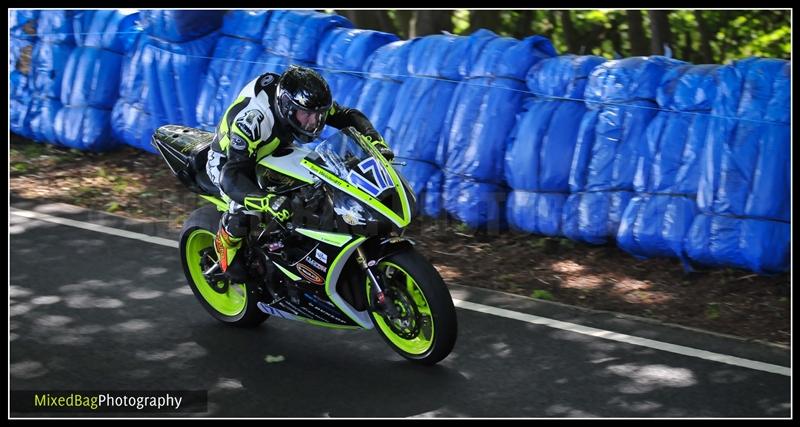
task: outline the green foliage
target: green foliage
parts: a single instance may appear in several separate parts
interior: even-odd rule
[[[669,31],[671,40],[670,47],[674,58],[694,63],[726,63],[733,60],[754,56],[789,59],[791,54],[791,10],[668,10]],[[467,35],[473,32],[481,25],[500,35],[521,38],[536,34],[548,37],[559,53],[592,54],[609,58],[633,56],[629,20],[630,10],[605,9],[601,10],[519,10],[481,11],[458,9],[451,12],[452,30],[454,34]],[[408,10],[389,10],[387,13],[401,37],[406,37],[412,13]],[[638,35],[650,50],[651,24],[647,10],[640,10],[642,33]],[[707,34],[703,35],[698,15],[705,26]]]
[[[549,291],[537,289],[532,292],[531,297],[536,299],[547,300],[554,300],[554,296]]]
[[[707,319],[712,320],[718,319],[720,316],[720,307],[718,303],[709,303],[706,308],[705,315]]]

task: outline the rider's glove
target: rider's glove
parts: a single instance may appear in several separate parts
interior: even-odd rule
[[[249,209],[267,213],[271,215],[280,221],[286,221],[291,215],[288,209],[283,208],[287,201],[286,196],[277,196],[273,194],[270,194],[265,196],[257,195],[249,195],[244,198],[244,206]]]
[[[381,137],[379,136],[373,139],[371,136],[366,136],[367,140],[376,148],[378,149],[381,154],[387,161],[391,161],[394,157],[394,153],[392,151]]]

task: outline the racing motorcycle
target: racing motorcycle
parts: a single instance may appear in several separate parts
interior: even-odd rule
[[[222,214],[229,207],[206,173],[207,154],[214,134],[189,127],[167,125],[156,129],[151,141],[178,179],[192,191],[211,203],[192,212],[181,230],[179,248],[184,274],[194,294],[211,316],[226,324],[241,327],[255,327],[271,316],[332,328],[355,329],[375,329],[393,350],[413,362],[430,365],[437,363],[451,352],[457,336],[457,322],[453,301],[443,280],[430,262],[415,250],[412,241],[403,237],[415,210],[416,198],[409,184],[366,138],[353,128],[347,128],[334,134],[312,149],[297,145],[277,149],[269,155],[257,159],[255,177],[259,187],[276,195],[271,201],[274,212],[288,205],[292,210],[280,210],[278,217],[258,211],[247,211],[250,222],[250,232],[237,255],[242,257],[249,277],[244,283],[231,283],[221,270],[214,247],[214,240]]]

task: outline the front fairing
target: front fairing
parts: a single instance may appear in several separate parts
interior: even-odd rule
[[[386,234],[390,231],[402,230],[411,223],[416,201],[412,189],[386,159],[360,134],[354,128],[348,128],[338,132],[320,144],[302,160],[301,164],[312,174],[324,181],[331,190],[333,206],[339,221],[347,225],[355,234],[364,235]]]

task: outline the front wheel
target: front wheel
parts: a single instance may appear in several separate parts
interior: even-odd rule
[[[441,277],[429,261],[412,249],[389,256],[378,264],[377,268],[387,302],[394,306],[393,314],[387,314],[386,310],[372,311],[372,316],[376,329],[384,340],[398,353],[407,359],[421,364],[432,365],[447,357],[454,346],[457,334],[457,323],[455,310],[452,299]],[[367,280],[367,294],[370,299],[370,307],[375,306],[371,283]]]
[[[204,272],[209,270],[217,261],[217,256],[213,245],[221,214],[212,206],[206,206],[193,212],[185,223],[181,233],[179,249],[184,273],[194,294],[209,314],[223,323],[240,327],[256,327],[270,316],[257,308],[257,298],[255,292],[246,284],[236,284],[219,281],[210,282]]]

